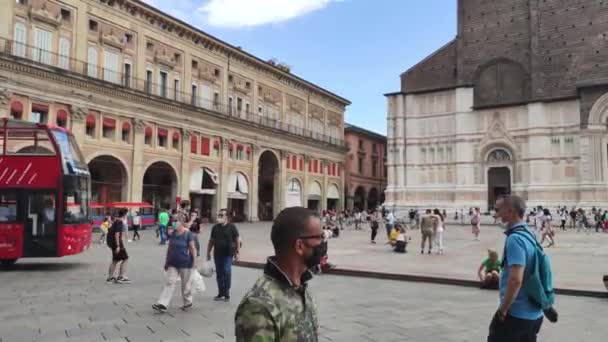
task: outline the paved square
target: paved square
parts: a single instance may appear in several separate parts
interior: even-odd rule
[[[384,226],[379,231],[376,245],[370,244],[370,232],[366,224],[365,230],[357,231],[346,229],[339,238],[330,240],[329,251],[331,261],[343,268],[394,273],[402,273],[477,280],[476,272],[481,261],[487,256],[487,248],[495,248],[502,257],[504,235],[501,229],[489,223],[481,227],[480,241],[473,241],[470,226],[448,221],[444,235],[445,255],[420,255],[420,231],[407,231],[412,240],[408,247],[408,254],[402,255],[395,253],[385,244],[387,240]],[[586,290],[606,291],[601,278],[608,273],[608,234],[600,233],[578,233],[571,230],[566,232],[557,231],[557,246],[546,249],[551,258],[554,274],[555,286],[559,287]],[[270,241],[270,223],[256,223],[239,225],[244,244],[242,260],[263,262],[266,256],[273,253]]]
[[[208,291],[201,297],[195,298],[195,307],[191,312],[185,313],[176,308],[180,303],[176,294],[169,313],[164,315],[154,314],[151,308],[160,292],[163,280],[162,267],[164,250],[153,242],[153,232],[145,231],[142,241],[127,245],[132,258],[129,273],[133,281],[131,285],[108,285],[104,282],[109,254],[108,247],[97,245],[83,255],[60,259],[20,260],[14,270],[0,273],[0,342],[48,341],[233,341],[233,316],[239,300],[260,274],[259,270],[234,268],[233,302],[228,303],[213,302],[212,298],[216,293],[215,281],[207,281]],[[497,293],[467,288],[331,276],[320,276],[313,280],[311,286],[320,308],[322,341],[484,341],[489,320],[497,305]],[[558,325],[545,324],[540,341],[604,341],[608,330],[603,318],[608,316],[608,302],[604,300],[561,296],[557,300],[562,319]],[[242,225],[247,250],[253,248],[252,235],[264,235],[258,228]],[[378,259],[392,258],[392,254],[379,251],[385,246],[378,246]],[[399,259],[387,259],[390,264]]]

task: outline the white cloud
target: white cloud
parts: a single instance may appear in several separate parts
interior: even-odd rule
[[[205,17],[205,21],[209,24],[214,26],[234,28],[259,26],[266,24],[279,23],[325,8],[329,3],[338,1],[340,0],[208,0],[203,6],[198,9]]]

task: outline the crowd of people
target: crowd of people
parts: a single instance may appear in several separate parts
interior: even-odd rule
[[[447,211],[438,209],[412,210],[401,220],[395,217],[394,213],[381,207],[368,211],[324,211],[320,217],[310,210],[300,207],[284,209],[274,221],[271,232],[271,241],[275,250],[274,256],[269,257],[262,276],[245,296],[237,309],[235,320],[235,333],[238,341],[252,341],[257,340],[280,341],[291,336],[299,336],[299,340],[316,341],[318,337],[318,317],[311,294],[306,285],[314,273],[336,267],[328,261],[329,240],[338,238],[348,230],[370,229],[370,242],[375,245],[379,228],[383,225],[386,229],[387,243],[396,253],[406,253],[408,243],[412,240],[407,231],[419,231],[421,235],[420,253],[443,255],[445,250],[444,235],[446,228]],[[548,239],[548,248],[555,245],[555,225],[566,231],[569,227],[590,232],[593,227],[602,232],[606,227],[607,212],[593,208],[589,217],[583,209],[571,210],[562,207],[552,212],[547,208],[538,207],[525,213],[525,202],[517,196],[510,196],[498,201],[494,217],[505,230],[507,236],[502,259],[496,250],[488,250],[477,271],[481,287],[500,290],[500,305],[490,324],[488,341],[532,341],[540,329],[543,315],[551,321],[557,321],[557,314],[552,305],[552,297],[541,304],[533,301],[528,293],[533,266],[543,260],[542,245]],[[193,290],[201,264],[201,247],[199,236],[207,223],[184,201],[174,211],[162,210],[158,215],[157,239],[160,246],[167,245],[164,263],[166,281],[157,301],[152,307],[156,312],[166,313],[177,284],[181,282],[182,310],[191,309],[193,301]],[[212,227],[203,263],[209,263],[213,254],[217,282],[218,294],[214,299],[220,301],[230,301],[232,263],[239,258],[241,243],[238,230],[231,222],[226,209],[218,212],[218,222]],[[124,243],[129,241],[127,209],[121,209],[105,220],[102,226],[102,237],[112,254],[107,281],[111,283],[130,283],[126,274],[129,257]],[[464,209],[455,213],[455,221],[470,225],[474,240],[479,240],[482,215],[479,208],[472,208],[466,213]],[[539,283],[543,291],[548,285],[540,278]],[[139,235],[133,226],[133,240],[139,239]],[[132,220],[133,225],[139,222],[136,213]],[[278,324],[287,328],[280,330]]]

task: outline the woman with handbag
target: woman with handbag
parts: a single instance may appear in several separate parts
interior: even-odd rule
[[[183,303],[182,310],[190,309],[192,306],[191,275],[194,270],[195,261],[197,253],[194,234],[189,231],[189,220],[183,215],[178,215],[177,220],[176,228],[169,237],[169,242],[166,257],[164,269],[167,275],[167,281],[160,295],[158,302],[152,306],[155,311],[163,313],[167,311],[167,307],[171,300],[177,281],[181,279],[181,288]]]

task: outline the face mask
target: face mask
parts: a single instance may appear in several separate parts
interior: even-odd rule
[[[324,257],[327,253],[327,244],[325,243],[321,243],[313,248],[312,254],[304,260],[305,264],[309,269],[314,267],[320,264],[322,257]]]

